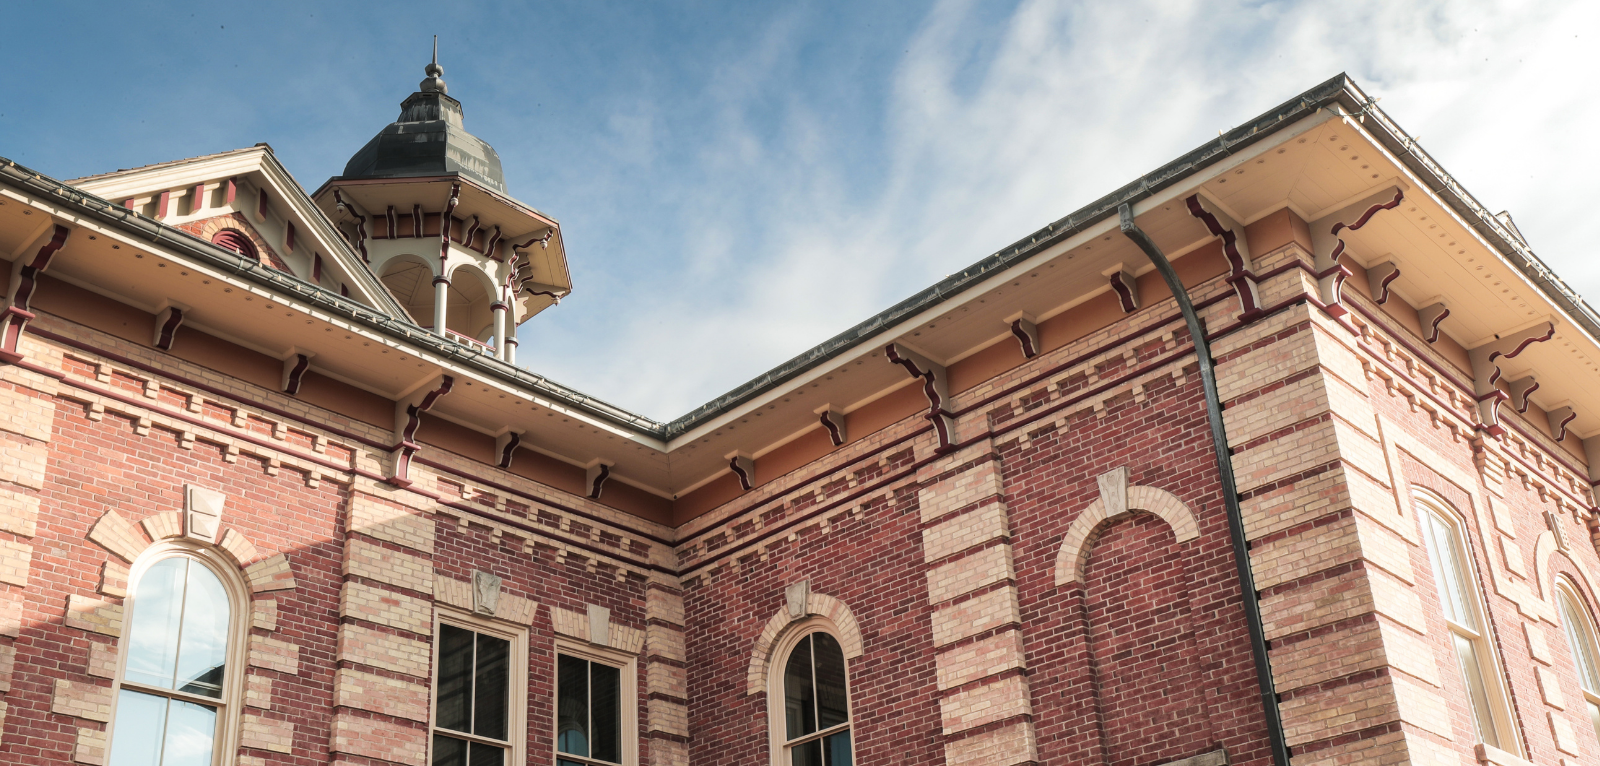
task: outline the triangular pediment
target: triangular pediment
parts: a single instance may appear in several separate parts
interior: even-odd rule
[[[253,147],[71,180],[71,185],[206,240],[237,250],[244,245],[228,234],[218,241],[218,233],[232,229],[255,250],[263,265],[285,272],[306,282],[343,295],[405,322],[411,319],[336,228],[317,207],[264,143]]]

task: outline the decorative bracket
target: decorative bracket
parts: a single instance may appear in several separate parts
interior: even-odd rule
[[[310,359],[316,354],[309,352],[302,352],[297,349],[291,349],[291,353],[283,359],[281,385],[283,392],[292,395],[298,394],[309,367]]]
[[[844,411],[834,405],[828,404],[813,410],[818,415],[821,424],[828,435],[831,443],[835,447],[842,446],[847,439]]]
[[[1401,271],[1392,260],[1388,260],[1366,269],[1373,300],[1380,305],[1386,304],[1392,295],[1391,288],[1392,283],[1400,277]]]
[[[392,475],[386,478],[386,482],[403,488],[410,486],[409,467],[412,459],[422,446],[415,442],[415,436],[421,422],[421,414],[429,410],[453,388],[453,376],[441,375],[422,387],[419,392],[403,398],[396,403],[396,431],[397,443],[393,451]]]
[[[1441,329],[1441,324],[1451,313],[1448,307],[1441,301],[1436,301],[1417,311],[1418,317],[1423,331],[1424,339],[1431,344],[1436,343],[1440,337]]]
[[[166,301],[164,307],[156,314],[153,326],[152,345],[164,351],[170,351],[175,341],[176,333],[185,320],[188,312],[188,307],[171,301]]]
[[[353,204],[343,199],[341,191],[335,188],[334,193],[336,205],[352,216],[355,220],[356,237],[354,243],[362,258],[364,263],[371,263],[366,246],[367,233],[366,224],[367,217],[359,212]]]
[[[1575,408],[1568,403],[1551,410],[1547,413],[1551,435],[1558,443],[1563,442],[1569,433],[1568,428],[1577,415]]]
[[[1473,367],[1475,392],[1480,411],[1481,428],[1492,437],[1498,438],[1504,434],[1504,428],[1499,421],[1499,405],[1510,397],[1496,385],[1504,375],[1502,365],[1505,361],[1515,358],[1533,344],[1550,340],[1554,336],[1555,326],[1553,322],[1545,321],[1524,330],[1504,337],[1469,351],[1469,358]]]
[[[953,449],[954,416],[946,407],[950,399],[945,368],[941,365],[936,365],[920,354],[912,351],[902,344],[894,342],[885,346],[885,355],[889,362],[904,367],[913,378],[921,379],[924,394],[929,401],[929,410],[925,416],[934,427],[939,444],[938,451],[943,452]]]
[[[394,205],[388,205],[386,210],[387,238],[391,240],[396,239],[398,235],[398,216]]]
[[[495,454],[497,458],[497,467],[504,469],[510,468],[516,450],[520,445],[523,432],[507,428],[504,432],[496,436]]]
[[[20,340],[29,321],[36,316],[30,309],[31,299],[37,288],[39,275],[46,271],[56,253],[62,248],[71,231],[65,225],[55,224],[51,239],[42,245],[32,260],[24,263],[20,257],[15,263],[19,264],[13,273],[10,281],[8,306],[0,314],[0,361],[15,363],[21,361]]]
[[[1136,279],[1132,272],[1124,264],[1119,264],[1101,272],[1109,279],[1110,285],[1122,311],[1126,313],[1131,313],[1139,309],[1138,290]]]
[[[1240,301],[1242,318],[1250,318],[1262,312],[1261,303],[1244,227],[1236,222],[1222,206],[1198,192],[1184,200],[1191,215],[1202,223],[1210,235],[1220,239],[1223,253],[1230,266],[1230,274],[1227,280],[1234,289]]]
[[[611,475],[614,462],[597,458],[586,464],[586,479],[587,497],[596,500],[600,499],[605,485]]]
[[[443,273],[451,239],[450,232],[452,227],[453,217],[453,212],[459,201],[460,183],[453,183],[451,192],[441,216],[440,229],[440,268]]]
[[[425,217],[422,211],[420,204],[414,204],[412,212],[413,226],[413,233],[412,238],[420,239],[424,237],[424,231]]]
[[[733,452],[726,456],[730,468],[738,480],[742,489],[747,492],[753,488],[755,469],[753,459],[747,452]]]
[[[1519,379],[1508,382],[1507,386],[1510,392],[1510,400],[1513,407],[1519,414],[1526,414],[1530,402],[1529,397],[1533,392],[1539,389],[1540,385],[1536,378],[1532,375],[1527,375]]]
[[[1035,316],[1025,312],[1019,312],[1007,317],[1004,321],[1018,341],[1025,359],[1031,359],[1037,356],[1042,350],[1039,338]]]
[[[1361,229],[1379,212],[1396,208],[1404,198],[1404,191],[1396,185],[1384,188],[1311,224],[1315,264],[1321,297],[1329,314],[1337,318],[1349,312],[1342,304],[1342,288],[1350,273],[1349,269],[1339,262],[1347,247],[1341,234]]]

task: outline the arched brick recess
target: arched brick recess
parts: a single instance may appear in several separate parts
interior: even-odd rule
[[[1104,498],[1097,500],[1080,513],[1065,534],[1057,558],[1055,569],[1057,587],[1075,582],[1084,582],[1084,570],[1090,548],[1094,542],[1096,530],[1104,524],[1117,521],[1136,511],[1144,511],[1156,515],[1171,528],[1178,544],[1182,544],[1199,536],[1198,522],[1192,510],[1172,493],[1153,487],[1135,485],[1127,487],[1127,512],[1108,517]]]
[[[240,232],[255,245],[261,264],[286,273],[293,273],[284,260],[266,242],[241,212],[236,212],[228,215],[220,216],[179,224],[177,228],[210,242],[221,231],[231,229]]]
[[[1216,741],[1207,703],[1212,684],[1196,640],[1192,612],[1188,548],[1176,538],[1174,528],[1151,514],[1128,514],[1100,526],[1083,569],[1083,611],[1094,683],[1094,701],[1100,717],[1104,763],[1114,766],[1163,763],[1199,754],[1191,743]],[[1160,729],[1162,737],[1150,737],[1152,726]]]
[[[832,623],[834,636],[839,639],[846,661],[863,655],[863,641],[858,624],[848,606],[836,598],[812,592],[807,599],[806,615],[797,618],[791,616],[787,608],[781,609],[770,619],[755,643],[747,676],[747,694],[765,692],[767,685],[767,674],[770,666],[772,648],[791,624],[812,617],[823,617]]]

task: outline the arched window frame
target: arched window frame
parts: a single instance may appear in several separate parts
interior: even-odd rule
[[[212,766],[232,764],[238,751],[243,702],[244,683],[252,605],[251,592],[241,572],[219,551],[213,547],[184,540],[164,540],[153,545],[141,554],[130,569],[128,595],[124,600],[124,632],[117,642],[117,671],[111,691],[112,706],[110,722],[107,727],[107,759],[114,741],[118,702],[124,683],[139,583],[152,566],[161,561],[173,558],[187,558],[208,568],[220,581],[229,600],[230,612],[226,666],[221,697],[217,700],[219,725],[213,744]]]
[[[842,650],[845,644],[837,627],[826,617],[813,616],[794,622],[773,647],[769,662],[767,700],[770,762],[772,766],[790,766],[785,714],[785,670],[791,655],[802,639],[813,634],[824,633],[840,643]],[[847,722],[837,729],[850,731],[851,762],[856,763],[856,727],[857,719],[854,707],[850,661],[846,656],[844,663]],[[806,738],[821,734],[821,730]]]
[[[1463,517],[1446,501],[1429,491],[1414,489],[1413,494],[1416,516],[1439,598],[1443,600],[1446,596],[1442,589],[1449,587],[1443,575],[1433,563],[1438,554],[1431,546],[1443,544],[1450,546],[1451,554],[1460,566],[1463,582],[1459,583],[1464,590],[1460,599],[1478,627],[1461,624],[1444,615],[1457,667],[1469,695],[1471,682],[1456,642],[1464,638],[1473,651],[1478,675],[1483,686],[1487,715],[1494,728],[1492,735],[1496,742],[1475,731],[1475,742],[1510,753],[1523,753],[1517,728],[1512,717],[1502,666],[1490,633],[1491,624],[1481,590],[1471,538]],[[1438,517],[1449,530],[1452,539],[1445,541],[1436,540],[1428,520],[1430,514]],[[1469,710],[1476,710],[1475,703],[1468,697]],[[1480,725],[1479,716],[1473,713],[1475,728]],[[1441,612],[1448,611],[1441,602]]]
[[[1580,692],[1585,702],[1597,741],[1600,741],[1600,642],[1591,610],[1580,589],[1564,576],[1558,576],[1555,582],[1559,613],[1565,640],[1580,686]],[[1588,668],[1587,674],[1580,659],[1580,652],[1586,657]]]

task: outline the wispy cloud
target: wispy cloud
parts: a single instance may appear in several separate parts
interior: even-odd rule
[[[1582,290],[1600,296],[1600,267],[1589,264],[1578,222],[1600,199],[1577,169],[1594,166],[1595,151],[1578,130],[1600,115],[1583,79],[1594,72],[1582,33],[1600,28],[1595,4],[1548,2],[1225,4],[1193,2],[1082,4],[1024,2],[999,23],[981,17],[975,4],[951,1],[936,5],[906,42],[894,67],[871,162],[859,164],[861,136],[833,120],[828,102],[772,102],[796,73],[784,69],[785,52],[800,44],[792,16],[777,20],[707,86],[707,119],[696,128],[649,140],[692,143],[703,165],[681,184],[659,178],[684,219],[639,237],[677,269],[655,269],[648,284],[613,281],[608,315],[565,307],[531,324],[534,366],[618,403],[663,418],[685,411],[1217,134],[1342,70],[1351,73],[1492,207],[1510,207],[1536,248]]]

